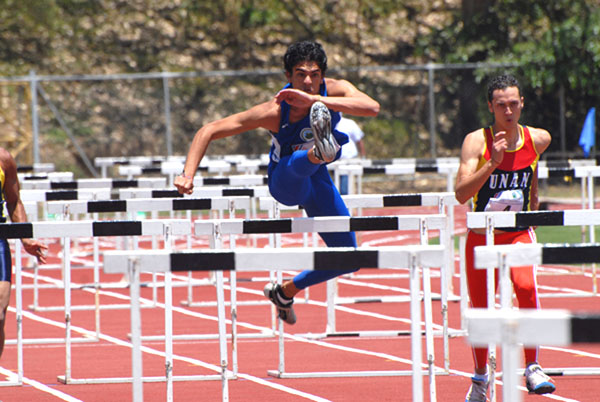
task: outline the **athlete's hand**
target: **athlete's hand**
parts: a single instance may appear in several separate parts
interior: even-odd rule
[[[494,135],[494,139],[492,144],[491,155],[491,160],[492,164],[496,167],[502,163],[506,149],[508,148],[508,143],[506,139],[507,132],[503,131],[499,131]]]
[[[180,194],[192,194],[194,186],[193,182],[193,178],[185,177],[183,175],[179,175],[174,179],[174,184]]]
[[[48,246],[38,241],[31,239],[22,239],[22,243],[24,248],[28,253],[37,258],[39,263],[46,263],[46,255],[48,248]]]
[[[312,95],[306,92],[291,88],[281,90],[275,95],[275,99],[278,105],[283,101],[295,107],[308,108],[321,97],[318,95]]]

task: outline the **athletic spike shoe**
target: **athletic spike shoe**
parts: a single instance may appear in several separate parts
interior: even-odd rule
[[[333,162],[340,147],[332,134],[331,121],[331,116],[326,106],[321,102],[316,102],[311,106],[310,115],[310,123],[315,141],[315,157],[326,163]]]
[[[530,394],[545,394],[554,392],[556,388],[552,381],[550,377],[544,373],[540,365],[536,363],[531,363],[526,369],[524,375],[526,378],[526,386]]]
[[[291,325],[296,324],[296,317],[295,313],[293,309],[293,298],[288,302],[283,302],[281,298],[282,293],[281,289],[281,285],[270,282],[265,285],[263,292],[265,296],[276,306],[279,318],[285,322]]]
[[[472,382],[471,386],[466,397],[465,402],[488,402],[487,395],[487,391],[489,386],[489,382],[485,382],[480,380],[476,380],[475,378],[471,378]]]

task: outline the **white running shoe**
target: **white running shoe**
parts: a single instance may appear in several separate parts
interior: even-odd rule
[[[489,382],[485,382],[481,380],[476,380],[475,378],[471,378],[472,382],[471,386],[468,392],[466,397],[465,402],[487,402],[488,400],[487,395],[487,391],[489,386]]]
[[[276,306],[279,318],[285,322],[291,325],[296,324],[296,317],[295,313],[293,309],[293,299],[290,300],[289,303],[283,303],[277,294],[282,285],[270,282],[265,285],[263,292],[265,296]]]
[[[316,102],[311,106],[310,115],[310,123],[315,141],[315,156],[322,161],[326,163],[333,162],[340,147],[336,140],[332,134],[331,120],[331,116],[327,107],[321,102]]]
[[[530,394],[545,394],[554,392],[556,388],[552,381],[550,377],[544,373],[540,365],[536,363],[531,363],[525,370],[524,376],[526,377],[526,386]]]

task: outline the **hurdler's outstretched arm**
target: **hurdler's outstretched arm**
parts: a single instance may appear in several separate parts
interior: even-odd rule
[[[258,128],[264,128],[271,131],[277,131],[279,120],[279,105],[273,100],[272,100],[253,107],[247,110],[207,124],[199,129],[196,133],[190,147],[186,160],[183,173],[175,178],[174,184],[179,192],[183,194],[191,194],[193,191],[193,179],[200,162],[204,156],[210,142],[217,139],[233,136]]]

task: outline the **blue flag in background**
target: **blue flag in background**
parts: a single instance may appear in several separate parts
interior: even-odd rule
[[[585,157],[588,157],[590,149],[595,145],[595,107],[592,107],[588,112],[580,135],[579,144],[583,149]]]

